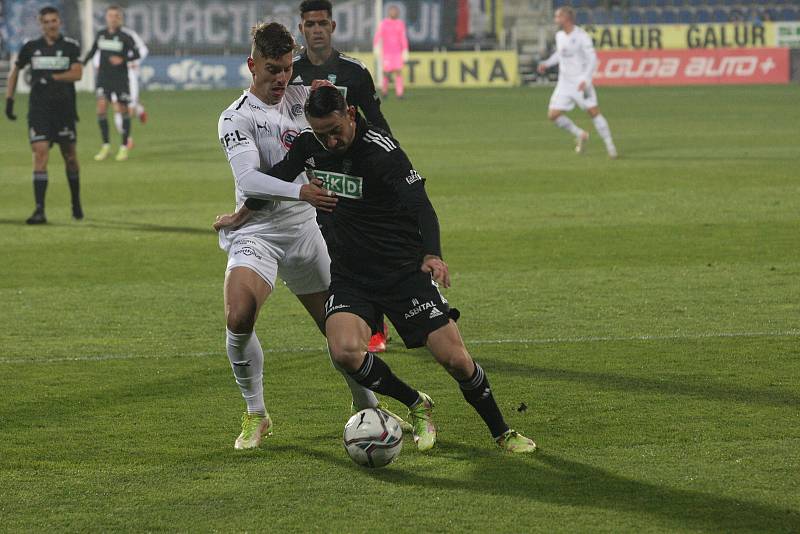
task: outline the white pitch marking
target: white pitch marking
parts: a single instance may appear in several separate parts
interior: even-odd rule
[[[623,336],[594,336],[563,338],[505,339],[489,340],[466,340],[465,345],[499,345],[503,344],[544,345],[584,343],[638,341],[694,340],[720,338],[793,337],[800,337],[800,330],[791,330],[772,332],[733,332],[655,335]],[[42,359],[25,356],[6,358],[0,358],[0,364],[34,364],[93,361],[105,361],[143,359],[156,359],[175,356],[150,356],[142,354],[116,355],[105,355],[46,358]],[[264,349],[265,353],[325,352],[325,347],[280,347]],[[224,355],[224,350],[184,353],[180,357],[201,357],[220,356]]]

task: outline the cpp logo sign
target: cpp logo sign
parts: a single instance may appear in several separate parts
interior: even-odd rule
[[[169,65],[167,72],[170,79],[178,83],[198,83],[219,82],[225,79],[227,72],[225,65],[215,64],[204,64],[200,61],[192,59],[188,59]]]

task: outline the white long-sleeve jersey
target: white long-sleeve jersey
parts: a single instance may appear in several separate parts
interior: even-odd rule
[[[309,181],[303,173],[290,183],[270,176],[265,172],[283,159],[297,136],[308,127],[303,108],[309,89],[303,86],[288,86],[282,99],[277,105],[267,105],[247,90],[220,115],[218,126],[219,140],[231,166],[235,182],[236,209],[240,208],[247,198],[257,198],[271,201],[265,207],[254,213],[245,225],[236,230],[224,230],[220,236],[222,245],[235,236],[277,233],[283,233],[287,228],[315,218],[317,212],[309,203],[299,201],[300,188]]]
[[[576,85],[583,81],[590,85],[597,66],[597,57],[591,37],[579,26],[575,26],[569,34],[562,30],[556,32],[556,51],[543,63],[548,67],[559,64],[559,82],[565,82]]]

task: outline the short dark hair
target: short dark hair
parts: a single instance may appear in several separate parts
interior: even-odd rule
[[[60,12],[59,11],[56,7],[51,6],[47,6],[42,8],[41,8],[39,12],[39,17],[42,17],[49,14],[55,14],[59,16],[60,16]]]
[[[295,42],[293,37],[286,27],[279,23],[275,22],[263,23],[252,28],[251,34],[254,48],[264,57],[274,59],[278,59],[294,50],[295,46]]]
[[[301,16],[305,13],[311,11],[327,11],[329,16],[332,17],[332,11],[333,7],[331,1],[327,0],[303,0],[300,6],[300,12]]]
[[[335,87],[325,85],[317,88],[311,92],[305,104],[304,110],[307,116],[314,118],[321,118],[337,111],[343,113],[347,112],[347,104],[345,99],[341,92]]]
[[[113,5],[109,5],[106,9],[106,12],[111,11],[116,11],[120,13],[123,13],[123,9],[119,5],[111,4]]]

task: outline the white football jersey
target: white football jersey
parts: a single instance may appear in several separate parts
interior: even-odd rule
[[[247,90],[220,115],[218,126],[219,140],[229,162],[234,156],[250,151],[256,151],[260,159],[260,171],[266,174],[269,169],[283,159],[297,136],[308,126],[304,113],[304,103],[309,93],[307,88],[302,86],[288,86],[282,99],[277,105],[267,105]],[[273,200],[252,215],[246,224],[236,230],[221,231],[221,245],[224,237],[228,241],[237,236],[280,232],[291,226],[302,223],[317,216],[315,209],[307,202]],[[237,185],[236,190],[236,210],[242,206],[246,199]],[[295,183],[302,184],[309,183],[304,173],[296,178]]]
[[[591,82],[597,63],[597,58],[591,37],[580,27],[575,26],[569,34],[561,30],[556,33],[556,49],[558,57],[559,73],[559,81],[577,84],[582,81]]]

